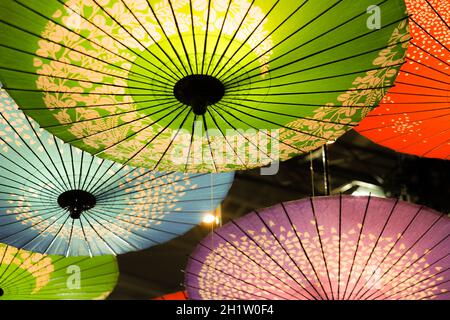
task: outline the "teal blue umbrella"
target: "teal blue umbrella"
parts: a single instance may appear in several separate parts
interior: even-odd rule
[[[32,120],[21,112],[5,91],[1,89],[0,94],[0,242],[35,252],[71,256],[118,254],[142,249],[165,242],[186,232],[199,223],[205,214],[214,210],[226,195],[233,179],[233,174],[190,174],[153,172],[146,169],[132,167],[107,160],[99,159],[62,142],[42,129]]]

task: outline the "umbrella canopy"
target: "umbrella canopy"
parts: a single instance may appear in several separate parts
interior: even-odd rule
[[[407,63],[402,67],[395,86],[384,99],[378,108],[371,112],[355,130],[377,143],[400,152],[431,158],[450,159],[450,23],[450,0],[406,0],[406,5],[411,16],[410,25],[412,40],[407,52]]]
[[[0,244],[0,300],[55,300],[68,299],[72,300],[79,299],[105,299],[115,287],[119,274],[118,265],[115,257],[110,255],[92,258],[84,257],[66,257],[33,253],[2,244]]]
[[[450,299],[450,218],[425,207],[389,199],[348,196],[332,196],[307,199],[280,204],[270,208],[254,212],[227,224],[202,241],[190,258],[186,271],[186,287],[190,299],[291,299],[310,300],[333,299],[339,300],[394,299]]]
[[[337,138],[356,125],[381,99],[392,84],[403,61],[409,37],[405,6],[403,0],[343,0],[321,1],[259,0],[87,0],[50,0],[46,1],[4,0],[0,5],[2,32],[0,36],[0,77],[6,88],[22,109],[43,127],[65,141],[99,157],[147,168],[170,171],[211,172],[252,168],[307,152]]]
[[[169,294],[153,299],[154,300],[188,300],[188,297],[186,292],[184,291],[180,291],[178,292],[177,292]]]
[[[77,256],[89,255],[116,254],[143,249],[169,240],[186,232],[201,221],[204,214],[215,209],[226,195],[233,179],[233,173],[210,174],[154,173],[147,169],[135,168],[96,158],[61,141],[42,129],[19,110],[13,100],[2,89],[0,98],[0,241],[16,247],[41,253]]]

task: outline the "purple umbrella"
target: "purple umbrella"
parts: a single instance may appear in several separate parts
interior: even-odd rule
[[[450,218],[428,208],[396,200],[370,197],[335,196],[311,198],[280,204],[273,207],[253,212],[218,229],[202,241],[190,257],[186,272],[186,288],[191,299],[224,299],[257,300],[273,299],[316,300],[327,299],[348,300],[397,299],[450,299]]]

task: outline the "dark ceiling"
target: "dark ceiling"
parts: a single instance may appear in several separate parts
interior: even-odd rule
[[[450,204],[448,200],[450,193],[450,161],[426,159],[399,154],[374,144],[352,130],[335,143],[328,146],[330,180],[331,190],[335,193],[343,192],[343,186],[355,181],[360,181],[380,186],[387,196],[400,198],[428,206],[445,213],[450,213]],[[183,271],[188,257],[200,240],[208,234],[209,228],[203,225],[195,228],[183,236],[168,243],[138,252],[125,254],[118,257],[121,274],[119,282],[109,299],[149,299],[183,289]],[[259,170],[254,170],[237,173],[235,181],[222,207],[223,222],[243,215],[254,209],[270,206],[280,202],[306,197],[312,195],[310,163],[313,158],[315,196],[324,194],[324,182],[321,150],[308,155],[295,158],[280,164],[279,174],[272,176],[261,176]],[[343,193],[351,193],[355,190],[351,188]]]

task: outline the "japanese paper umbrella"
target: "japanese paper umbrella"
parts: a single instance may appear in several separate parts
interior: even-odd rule
[[[331,196],[305,199],[276,205],[270,208],[253,212],[220,228],[203,240],[190,257],[186,272],[185,284],[190,299],[291,299],[310,300],[333,299],[339,300],[396,299],[450,299],[450,218],[425,207],[390,199],[348,196]]]
[[[67,257],[35,253],[0,244],[0,300],[39,300],[84,299],[104,299],[109,295],[116,285],[119,273],[116,258],[111,255],[91,258],[85,257]]]
[[[400,152],[431,158],[450,159],[450,14],[450,0],[407,0],[406,5],[411,16],[410,21],[411,34],[413,38],[407,52],[407,63],[402,67],[395,87],[391,89],[378,108],[371,112],[363,122],[356,128],[358,132],[379,144]]]
[[[99,157],[146,168],[169,171],[210,172],[252,168],[307,152],[337,138],[353,127],[379,102],[393,82],[403,61],[409,37],[405,6],[403,0],[335,0],[331,1],[251,0],[51,0],[45,1],[3,0],[0,5],[1,34],[0,39],[0,79],[21,108],[44,128],[69,143]]]
[[[233,180],[232,173],[210,174],[155,173],[147,169],[135,168],[96,158],[62,142],[39,127],[19,110],[13,100],[2,89],[0,98],[0,242],[39,253],[73,256],[116,254],[143,249],[169,240],[186,232],[201,221],[204,214],[213,210],[225,196]]]

